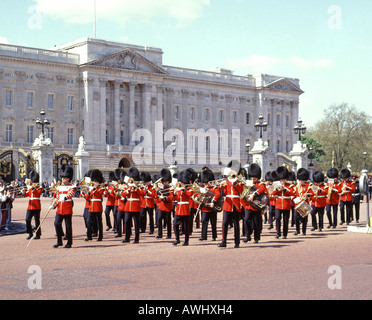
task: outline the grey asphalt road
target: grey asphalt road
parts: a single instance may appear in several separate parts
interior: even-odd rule
[[[54,226],[55,211],[50,213],[43,226],[41,240],[33,240],[27,249],[26,234],[5,235],[0,232],[0,300],[165,300],[239,300],[260,299],[298,300],[303,299],[328,300],[352,299],[359,300],[372,299],[372,239],[370,234],[348,232],[346,225],[331,229],[311,232],[309,225],[306,236],[295,236],[291,227],[287,239],[275,239],[275,229],[268,231],[268,225],[264,225],[262,239],[258,244],[242,242],[239,249],[233,247],[233,229],[229,230],[227,248],[217,248],[218,241],[199,241],[200,229],[195,229],[188,247],[171,245],[174,239],[156,239],[155,235],[141,234],[139,244],[123,244],[120,239],[115,239],[112,231],[105,231],[103,242],[92,241],[85,242],[85,228],[82,215],[85,200],[75,199],[73,223],[74,244],[72,249],[52,248],[56,242]],[[27,199],[16,199],[13,211],[13,222],[20,224],[24,223]],[[360,225],[366,225],[366,205],[362,204]],[[46,212],[51,200],[42,199],[42,217]],[[218,236],[221,240],[221,214],[219,214]]]

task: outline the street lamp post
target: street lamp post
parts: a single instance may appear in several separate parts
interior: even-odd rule
[[[362,173],[363,179],[363,185],[361,186],[364,192],[367,202],[367,227],[372,227],[370,219],[369,206],[369,193],[368,178],[367,159],[367,152],[364,152],[363,155],[364,163],[364,167]]]
[[[50,123],[48,119],[46,118],[46,114],[43,108],[40,113],[40,116],[41,118],[38,117],[36,121],[37,127],[42,130],[42,135],[43,141],[46,138],[45,133],[45,128],[49,127]]]
[[[255,124],[256,131],[259,132],[260,132],[260,139],[264,138],[263,137],[263,131],[266,132],[267,130],[268,125],[266,120],[264,120],[264,118],[262,114],[261,113],[258,119]]]
[[[294,127],[294,131],[296,135],[297,133],[299,137],[299,141],[301,141],[302,143],[301,136],[304,135],[306,133],[306,129],[307,129],[305,125],[301,119],[302,118],[300,118]]]

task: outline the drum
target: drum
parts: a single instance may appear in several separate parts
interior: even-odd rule
[[[270,202],[269,197],[266,193],[264,193],[260,195],[256,195],[253,200],[252,202],[248,201],[249,197],[256,191],[259,189],[255,186],[250,187],[252,188],[246,189],[241,193],[241,198],[249,204],[255,209],[259,211],[264,212]]]
[[[303,218],[306,218],[311,212],[311,206],[304,200],[303,200],[299,202],[298,203],[295,207],[296,212]]]

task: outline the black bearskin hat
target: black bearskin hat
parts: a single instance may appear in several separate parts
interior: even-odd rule
[[[329,168],[327,172],[327,177],[331,179],[335,179],[338,178],[339,174],[339,172],[337,168]]]
[[[98,182],[99,184],[103,183],[103,175],[101,171],[97,169],[96,169],[92,171],[91,176],[91,181]]]
[[[136,167],[133,167],[129,168],[127,175],[130,179],[131,178],[135,181],[140,181],[140,177],[138,169]]]
[[[207,169],[208,170],[203,170],[200,174],[200,181],[204,183],[207,183],[211,181],[215,180],[214,174],[211,170]]]
[[[109,172],[109,181],[112,182],[113,181],[117,181],[116,176],[114,171],[110,171],[112,172]]]
[[[303,181],[308,181],[310,177],[310,173],[307,169],[303,168],[300,168],[297,173],[297,179]]]
[[[40,177],[38,172],[37,174],[37,172],[33,170],[29,172],[29,179],[30,179],[32,183],[39,183],[40,181]]]
[[[276,171],[279,178],[279,180],[286,179],[288,179],[289,175],[289,172],[287,168],[282,166],[280,167],[278,167]]]
[[[191,172],[187,170],[184,170],[180,172],[178,176],[178,181],[179,181],[185,184],[190,184],[190,180],[191,181],[193,177],[192,178],[192,174]]]
[[[251,163],[248,169],[248,178],[255,177],[259,179],[260,179],[262,174],[262,171],[259,165],[255,163],[252,164]]]
[[[340,173],[340,178],[342,179],[346,179],[351,177],[351,175],[350,170],[349,170],[346,168],[345,168],[341,170]]]
[[[325,178],[324,174],[320,171],[315,171],[313,175],[313,181],[316,183],[320,183],[324,182],[324,178]]]
[[[140,178],[142,182],[148,182],[152,181],[150,173],[146,171],[140,173]]]
[[[172,177],[171,173],[169,169],[168,169],[165,168],[161,170],[160,175],[163,181],[167,181],[170,182],[172,181]]]
[[[73,178],[73,168],[69,166],[66,165],[62,165],[60,173],[60,177],[63,178],[69,178],[71,181]]]

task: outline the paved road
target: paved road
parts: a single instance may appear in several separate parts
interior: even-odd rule
[[[116,239],[111,231],[105,232],[103,242],[84,242],[85,232],[82,215],[84,202],[80,198],[75,201],[73,223],[74,243],[72,249],[52,248],[56,242],[54,226],[54,211],[48,216],[42,229],[42,239],[33,241],[27,249],[26,234],[0,236],[1,253],[0,270],[0,299],[42,300],[47,299],[82,300],[86,299],[165,300],[233,300],[262,299],[372,299],[372,243],[371,235],[348,232],[345,225],[332,229],[325,229],[321,232],[311,232],[309,227],[306,236],[293,236],[294,228],[290,228],[288,239],[275,239],[275,232],[265,225],[260,244],[242,243],[239,249],[233,249],[233,230],[229,231],[228,248],[217,248],[217,242],[209,241],[199,242],[200,230],[196,230],[190,240],[190,247],[172,246],[172,240],[157,240],[153,235],[141,234],[140,244],[123,244],[120,240]],[[24,222],[27,199],[17,199],[13,211],[13,220],[16,224]],[[42,202],[42,216],[46,213],[50,200],[45,198]],[[366,225],[366,205],[362,205],[361,224]],[[41,272],[41,289],[31,289],[40,283],[34,278]],[[340,286],[341,289],[330,289],[328,284]],[[219,220],[219,239],[221,237]]]

